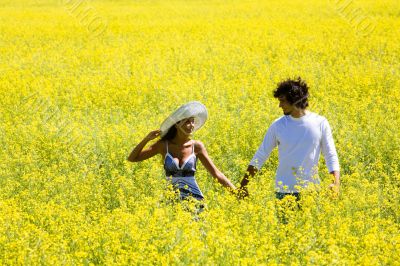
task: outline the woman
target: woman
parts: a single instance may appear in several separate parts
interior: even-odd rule
[[[186,104],[180,107],[163,122],[159,130],[151,131],[132,151],[128,158],[129,161],[134,162],[142,161],[150,158],[158,154],[162,155],[164,159],[164,167],[167,177],[172,183],[175,188],[179,191],[180,199],[187,199],[191,196],[198,200],[203,200],[204,197],[195,179],[197,157],[201,162],[211,175],[215,178],[224,186],[230,188],[232,193],[236,188],[225,175],[220,172],[209,157],[203,143],[202,142],[191,139],[194,132],[198,130],[205,122],[208,115],[205,106],[199,102],[194,101]],[[159,136],[162,138],[146,149],[142,150],[148,142]]]

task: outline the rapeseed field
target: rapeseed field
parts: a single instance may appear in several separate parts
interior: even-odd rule
[[[399,110],[400,94],[400,6],[396,0],[369,1],[313,0],[269,1],[209,0],[164,1],[36,0],[0,0],[0,265],[136,265],[400,265],[400,114]],[[249,186],[250,197],[240,201],[216,182],[199,163],[196,178],[205,195],[206,209],[200,215],[193,212],[193,202],[171,203],[160,156],[137,164],[128,162],[126,158],[134,146],[149,132],[158,128],[164,119],[180,105],[193,100],[202,102],[208,108],[209,120],[193,137],[203,142],[215,164],[237,186],[269,125],[283,114],[271,93],[280,80],[301,76],[310,86],[310,110],[326,117],[331,125],[341,168],[341,191],[336,195],[327,189],[331,178],[321,158],[319,167],[322,186],[304,191],[301,210],[291,210],[292,200],[275,201],[274,180],[278,159],[276,149]],[[279,218],[282,213],[289,219],[285,224]]]

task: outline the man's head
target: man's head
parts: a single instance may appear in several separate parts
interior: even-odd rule
[[[279,83],[277,88],[274,92],[274,98],[278,98],[280,102],[279,107],[281,107],[285,115],[290,115],[294,110],[299,109],[305,110],[308,105],[308,99],[309,95],[308,90],[309,89],[306,83],[299,77],[295,80],[289,79]]]

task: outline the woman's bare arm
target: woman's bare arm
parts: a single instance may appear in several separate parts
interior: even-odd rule
[[[196,141],[195,144],[198,149],[198,157],[202,163],[203,165],[213,177],[217,179],[220,184],[233,190],[237,189],[236,188],[226,176],[221,172],[218,169],[213,163],[208,154],[203,143],[199,141]]]
[[[160,130],[156,130],[150,132],[132,151],[128,157],[127,160],[131,162],[137,162],[145,160],[150,158],[161,152],[161,141],[159,141],[155,143],[148,148],[144,150],[143,149],[149,141],[153,140],[154,139],[160,135]]]

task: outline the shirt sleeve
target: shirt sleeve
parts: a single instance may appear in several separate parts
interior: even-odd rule
[[[335,146],[330,126],[328,121],[326,119],[323,121],[322,128],[322,134],[321,149],[329,172],[335,171],[339,171],[340,169],[338,157]]]
[[[256,152],[249,164],[257,168],[258,169],[260,169],[268,158],[273,149],[277,146],[277,140],[276,135],[275,124],[272,124],[265,135],[263,141]]]

